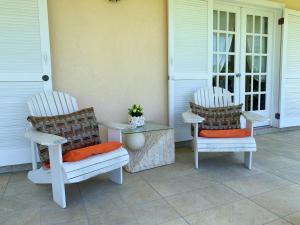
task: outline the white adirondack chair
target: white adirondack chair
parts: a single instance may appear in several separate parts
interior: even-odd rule
[[[28,172],[28,179],[37,184],[52,184],[52,188],[53,198],[56,203],[64,209],[66,205],[65,184],[69,184],[83,181],[98,175],[109,172],[111,181],[121,185],[123,181],[122,172],[122,167],[128,163],[129,159],[128,153],[124,148],[120,148],[115,151],[90,157],[78,162],[62,162],[62,149],[61,145],[67,142],[65,138],[36,131],[35,129],[29,128],[26,132],[25,136],[31,140],[32,146],[32,171]],[[68,114],[78,110],[77,102],[75,98],[65,93],[59,92],[49,92],[45,93],[41,93],[34,96],[28,101],[28,105],[31,115],[36,116],[50,116]],[[38,157],[37,150],[37,144],[45,145],[49,147],[49,152],[51,167],[49,170],[42,167],[37,168]],[[101,124],[106,126],[113,135],[110,135],[111,139],[109,141],[121,141],[121,130],[129,127],[125,124],[109,123],[108,124],[102,123]]]
[[[194,163],[196,168],[198,168],[199,164],[198,158],[199,152],[244,152],[244,161],[246,168],[251,169],[252,165],[252,153],[256,151],[256,142],[253,136],[253,128],[254,122],[263,122],[269,119],[252,112],[243,112],[242,114],[246,120],[246,127],[251,133],[251,137],[239,138],[210,138],[198,137],[198,135],[194,135],[193,143],[194,157]],[[213,108],[214,107],[224,107],[229,106],[235,104],[232,102],[231,93],[224,89],[217,87],[212,87],[210,88],[202,88],[198,90],[194,93],[194,103],[201,106]],[[193,113],[190,110],[182,114],[184,122],[189,124],[193,124],[195,131],[198,131],[198,124],[204,121],[205,119]]]

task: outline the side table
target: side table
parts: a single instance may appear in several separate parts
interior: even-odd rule
[[[122,131],[122,137],[124,141],[125,146],[128,151],[129,155],[129,164],[125,166],[125,170],[132,173],[165,165],[170,164],[175,162],[175,153],[174,134],[174,130],[167,126],[152,122],[146,122],[146,124],[142,127],[131,129],[127,129]]]

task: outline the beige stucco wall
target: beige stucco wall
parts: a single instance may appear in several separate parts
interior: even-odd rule
[[[77,97],[82,107],[89,106],[95,106],[99,120],[116,121],[125,121],[127,117],[127,108],[134,103],[139,103],[144,106],[147,119],[167,123],[167,34],[167,0],[122,0],[117,3],[111,3],[107,0],[48,0],[50,31],[54,88],[68,92]],[[275,0],[273,1],[285,2],[289,8],[300,9],[299,0]]]
[[[66,91],[77,97],[81,107],[94,106],[99,120],[112,121],[127,121],[127,108],[134,103],[138,103],[144,106],[146,119],[167,123],[167,12],[167,0],[122,0],[117,3],[112,3],[107,0],[48,0],[52,60],[53,80],[55,89]]]

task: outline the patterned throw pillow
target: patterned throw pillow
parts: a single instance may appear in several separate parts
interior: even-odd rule
[[[62,150],[63,154],[75,149],[83,148],[101,143],[100,139],[99,130],[98,124],[95,116],[93,108],[87,108],[70,114],[54,116],[46,117],[41,117],[29,116],[28,120],[36,130],[46,133],[60,136],[65,138],[69,141],[62,145]],[[42,163],[49,163],[49,159],[48,146],[38,145],[39,154]]]
[[[209,108],[203,107],[193,103],[190,103],[190,105],[192,112],[204,118],[205,120],[201,123],[199,125],[199,130],[220,130],[235,129],[239,129],[241,128],[240,121],[240,117],[242,113],[242,104],[238,105],[223,107]]]

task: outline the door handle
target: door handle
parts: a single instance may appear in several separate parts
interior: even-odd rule
[[[42,78],[43,81],[48,81],[49,80],[49,76],[47,75],[43,75]]]
[[[241,77],[241,73],[237,73],[236,76],[238,78],[240,78]]]

